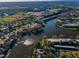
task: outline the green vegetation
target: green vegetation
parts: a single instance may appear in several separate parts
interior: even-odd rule
[[[58,49],[54,49],[54,47],[52,46],[51,42],[50,43],[47,41],[43,39],[43,40],[40,40],[36,42],[33,49],[32,56],[33,58],[36,58],[38,55],[37,55],[37,49],[41,49],[42,48],[45,51],[45,54],[47,58],[52,58],[52,57],[55,57],[55,56],[59,58],[79,58],[79,51],[68,51],[68,50],[61,50],[62,49],[58,50]],[[51,49],[51,48],[53,48]],[[57,53],[58,52],[58,53]],[[58,56],[57,56],[58,55]]]
[[[59,8],[57,9],[48,9],[49,12],[53,13],[57,13],[61,11],[63,9]]]
[[[16,18],[20,18],[29,17],[31,16],[27,14],[22,12],[18,12],[20,13],[17,13],[13,15],[2,18],[0,18],[0,22],[4,23],[8,23],[13,21],[16,20],[18,19]]]
[[[24,17],[25,15],[26,14],[22,12],[18,12],[20,13],[17,13],[11,16],[21,17]]]
[[[53,56],[51,51],[50,48],[52,48],[48,42],[47,40],[43,39],[42,39],[38,41],[34,44],[34,47],[32,57],[35,57],[33,58],[37,57],[37,49],[42,49],[46,52],[44,52],[46,58],[52,58]]]
[[[77,30],[77,28],[63,28],[66,30]]]
[[[62,58],[79,58],[79,51],[69,51],[65,52],[61,52],[59,57]]]
[[[1,18],[0,21],[0,22],[7,23],[13,21],[11,17],[3,17],[5,18]]]

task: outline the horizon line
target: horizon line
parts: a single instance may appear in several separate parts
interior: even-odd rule
[[[0,1],[0,2],[55,2],[56,1],[57,2],[58,0],[53,0],[53,1]],[[70,2],[74,2],[75,1],[76,2],[79,1],[79,0],[74,0],[74,1],[72,1],[70,0]],[[61,0],[58,1],[61,1]],[[64,0],[67,1],[67,0]],[[69,0],[68,0],[69,1]],[[64,1],[63,2],[64,2]]]

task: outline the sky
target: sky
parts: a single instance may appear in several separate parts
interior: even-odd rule
[[[15,2],[26,1],[79,1],[77,0],[0,0],[0,2]]]
[[[52,1],[50,0],[0,0],[0,2],[13,2],[24,1]]]

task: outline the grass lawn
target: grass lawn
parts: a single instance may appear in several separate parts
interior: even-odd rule
[[[6,23],[11,22],[17,19],[15,18],[18,17],[23,17],[23,14],[21,13],[16,13],[16,14],[11,16],[5,17],[0,19],[0,22]]]
[[[13,15],[2,18],[0,18],[0,23],[6,23],[11,22],[18,19],[16,18],[18,17],[22,18],[25,17],[29,17],[31,16],[25,13],[20,12],[18,13],[17,13]]]
[[[77,30],[77,28],[63,28],[66,30]]]
[[[5,23],[12,22],[14,20],[10,17],[3,17],[5,18],[1,18],[0,21],[1,22]]]

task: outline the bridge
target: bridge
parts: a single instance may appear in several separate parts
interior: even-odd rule
[[[50,14],[48,15],[46,15],[43,20],[45,23],[56,18],[57,16],[58,15]]]
[[[55,13],[49,14],[44,16],[43,20],[45,23],[51,20],[56,19],[58,15],[68,11],[73,10],[73,8],[68,8],[68,10],[63,10],[57,13]]]

